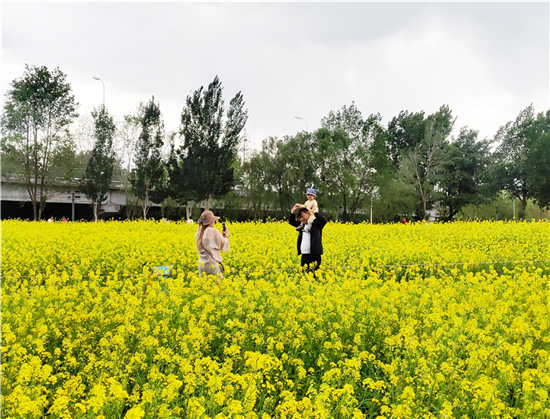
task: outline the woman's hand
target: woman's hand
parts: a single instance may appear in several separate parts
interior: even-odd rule
[[[230,234],[229,235],[229,231],[226,226],[226,229],[222,231],[222,236],[227,239],[228,239]]]

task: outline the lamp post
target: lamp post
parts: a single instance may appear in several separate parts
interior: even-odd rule
[[[308,126],[308,125],[307,121],[303,118],[295,116],[296,119],[303,120],[306,124],[306,132],[309,133]]]
[[[243,149],[242,147],[243,154],[243,162],[246,161],[247,148],[246,143],[251,140],[249,140],[249,135],[247,135],[246,130],[247,129],[244,129],[243,140]]]
[[[97,80],[102,82],[103,86],[103,106],[105,106],[105,85],[102,79],[99,78],[95,76],[92,76],[93,79]]]

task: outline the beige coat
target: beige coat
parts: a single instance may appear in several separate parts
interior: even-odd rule
[[[221,275],[219,268],[219,263],[222,262],[220,251],[229,251],[229,240],[223,237],[219,231],[216,228],[210,227],[205,229],[202,240],[202,246],[199,252],[199,260],[198,265],[200,274],[204,273],[212,275]]]

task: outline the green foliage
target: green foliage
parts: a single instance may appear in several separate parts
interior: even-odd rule
[[[398,174],[398,178],[413,188],[419,201],[416,211],[416,219],[425,219],[427,212],[440,196],[437,186],[437,174],[443,170],[447,159],[446,152],[448,145],[447,139],[454,123],[449,106],[444,105],[434,114],[429,116],[423,121],[424,133],[422,138],[415,137],[416,145],[400,150],[400,155]]]
[[[146,219],[147,213],[150,206],[149,200],[153,195],[154,191],[162,188],[165,182],[166,176],[166,171],[161,158],[161,150],[164,143],[164,126],[161,115],[159,104],[154,102],[154,96],[147,104],[140,106],[139,120],[141,125],[141,130],[136,147],[136,153],[134,157],[134,168],[130,175],[130,182],[132,187],[132,191],[138,199],[141,204],[143,211],[143,218]]]
[[[410,113],[407,111],[401,111],[397,117],[392,118],[387,127],[386,144],[389,156],[393,164],[395,171],[399,167],[402,154],[404,150],[410,150],[422,142],[425,132],[425,124],[424,111],[416,113]]]
[[[187,97],[186,104],[182,112],[180,133],[183,138],[183,145],[179,148],[169,164],[170,187],[173,194],[181,201],[195,200],[200,201],[221,197],[231,190],[234,185],[234,169],[232,165],[237,157],[240,133],[244,127],[248,117],[248,112],[244,108],[244,100],[240,91],[231,99],[224,122],[224,102],[222,96],[223,85],[216,76],[206,89],[202,86],[191,95]]]
[[[243,162],[239,171],[242,190],[247,202],[243,202],[243,206],[248,207],[247,209],[251,210],[254,219],[262,219],[266,210],[270,206],[268,205],[270,192],[265,186],[267,183],[267,175],[270,162],[265,153],[259,152],[254,152],[248,161]]]
[[[325,191],[327,202],[338,203],[342,210],[342,217],[344,221],[351,220],[357,212],[374,192],[376,188],[376,173],[374,157],[371,148],[375,138],[381,129],[381,118],[379,114],[372,114],[365,120],[353,101],[349,107],[344,106],[337,112],[330,112],[328,116],[321,121],[322,128],[316,132],[314,138],[315,162],[318,169],[318,175],[321,191]]]
[[[378,192],[378,196],[373,203],[373,216],[374,222],[394,222],[398,221],[404,217],[411,219],[416,209],[417,203],[417,199],[413,191],[410,186],[395,178],[387,176],[380,185]]]
[[[104,200],[114,174],[121,179],[127,195],[127,211],[132,218],[141,206],[144,219],[152,202],[162,204],[162,210],[175,216],[181,203],[186,204],[188,213],[202,201],[217,200],[225,210],[245,213],[257,219],[277,213],[284,218],[294,202],[305,202],[305,189],[313,185],[319,192],[317,199],[322,212],[346,221],[367,219],[371,202],[376,222],[397,221],[403,217],[424,219],[429,209],[437,208],[440,216],[448,220],[467,212],[488,211],[497,219],[508,198],[498,198],[499,194],[519,198],[518,218],[526,218],[528,205],[550,209],[550,111],[536,115],[532,104],[521,111],[515,120],[504,124],[495,135],[496,151],[491,154],[488,141],[479,141],[475,130],[463,128],[455,139],[449,138],[455,121],[449,106],[443,105],[434,113],[402,111],[383,126],[380,114],[372,114],[365,119],[354,102],[328,114],[321,122],[321,128],[313,133],[303,132],[281,138],[267,137],[247,161],[239,162],[237,155],[240,137],[249,116],[241,92],[237,93],[225,108],[222,85],[217,75],[207,88],[201,87],[187,97],[181,116],[181,146],[175,147],[175,134],[170,136],[171,148],[166,160],[161,155],[165,134],[159,105],[152,100],[140,107],[137,115],[125,116],[119,131],[119,157],[113,152],[115,124],[104,107],[94,111],[94,148],[76,154],[74,141],[68,131],[69,124],[77,117],[75,101],[65,75],[60,70],[26,66],[23,76],[13,81],[3,106],[1,155],[2,173],[20,176],[25,181],[33,206],[35,219],[40,220],[49,184],[84,177],[81,188],[97,207]]]
[[[265,162],[265,186],[266,190],[274,193],[274,207],[279,208],[281,218],[288,215],[289,209],[292,205],[293,197],[296,188],[305,186],[306,179],[300,180],[300,183],[294,184],[296,173],[293,173],[291,166],[299,166],[291,163],[291,158],[302,158],[293,153],[287,144],[290,137],[286,137],[282,140],[275,137],[269,137],[262,141],[261,157],[261,161]],[[305,168],[299,167],[299,172],[298,176],[303,174],[305,177],[306,172]],[[296,145],[304,142],[302,141],[297,141]],[[305,138],[301,135],[300,138]]]
[[[487,200],[486,176],[489,160],[489,144],[485,141],[477,141],[477,131],[463,127],[456,139],[447,148],[446,157],[441,170],[436,176],[442,194],[439,204],[440,215],[445,215],[446,220],[451,220],[465,205],[479,205]]]
[[[526,161],[526,167],[527,175],[526,180],[530,194],[539,205],[550,210],[550,110],[545,113],[539,113],[531,131],[526,145],[529,152]]]
[[[104,105],[99,108],[92,111],[92,115],[94,122],[94,130],[95,144],[91,155],[86,167],[85,179],[82,181],[81,188],[82,192],[91,200],[94,208],[94,217],[97,222],[98,210],[98,206],[106,199],[106,195],[110,188],[114,167],[115,157],[114,159],[113,142],[116,128],[112,116],[109,115]]]
[[[75,100],[65,74],[57,68],[51,71],[46,67],[26,66],[24,74],[20,79],[13,80],[5,98],[2,119],[3,162],[9,163],[4,169],[12,170],[14,174],[22,176],[26,185],[33,206],[34,220],[40,220],[45,202],[47,183],[53,181],[55,176],[67,178],[73,170],[74,158],[74,145],[67,129],[68,125],[78,116],[76,109],[78,104]]]
[[[495,163],[492,170],[495,175],[493,188],[497,190],[503,190],[520,199],[521,205],[520,218],[524,218],[528,199],[533,198],[543,207],[550,208],[550,113],[535,115],[533,105],[529,105],[519,113],[515,121],[510,121],[501,127],[495,136],[495,140],[499,145],[495,153]]]
[[[283,179],[292,205],[297,202],[305,202],[305,193],[307,188],[314,184],[317,178],[316,176],[319,166],[315,153],[316,152],[314,143],[315,139],[308,133],[304,132],[300,132],[293,136],[284,137],[284,144],[281,148],[282,152],[281,156],[285,156],[286,160],[286,168]]]
[[[344,132],[352,139],[357,139],[362,142],[367,142],[369,133],[362,116],[362,114],[356,106],[354,100],[349,107],[345,105],[339,110],[335,112],[334,111],[330,111],[327,117],[321,119],[321,127],[331,131],[340,130]]]
[[[487,202],[480,205],[470,205],[464,206],[458,214],[456,219],[469,220],[481,219],[484,220],[518,220],[521,207],[521,203],[517,197],[513,197],[508,193],[502,193]],[[545,219],[550,220],[550,210],[545,210],[539,206],[532,199],[528,199],[525,210],[525,221],[541,220]]]
[[[494,140],[500,144],[495,152],[494,180],[496,184],[495,189],[499,190],[503,190],[520,199],[521,203],[520,219],[525,216],[525,207],[530,196],[527,181],[528,172],[527,163],[529,152],[527,145],[534,121],[534,107],[530,105],[520,112],[515,121],[510,121],[499,128]]]

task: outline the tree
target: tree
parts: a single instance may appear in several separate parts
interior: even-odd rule
[[[436,198],[436,185],[435,178],[438,172],[442,169],[443,149],[442,137],[436,132],[434,132],[433,125],[427,127],[427,131],[425,139],[411,150],[404,153],[401,159],[399,172],[399,176],[405,183],[410,185],[420,199],[421,204],[417,209],[417,218],[424,219],[427,213],[428,203]]]
[[[404,217],[410,218],[415,211],[418,204],[417,198],[409,186],[394,176],[384,176],[379,184],[378,193],[378,199],[374,200],[373,205],[373,209],[374,219],[378,222],[394,222],[399,221]]]
[[[371,149],[376,132],[380,129],[381,116],[377,114],[370,115],[365,121],[353,101],[349,107],[344,106],[337,112],[330,112],[328,116],[321,121],[322,128],[316,132],[315,136],[317,156],[315,161],[319,163],[318,175],[322,183],[326,185],[328,194],[340,201],[343,211],[343,221],[349,221],[372,193],[375,188],[375,171],[373,156]]]
[[[327,117],[321,119],[321,127],[325,128],[331,131],[338,129],[346,133],[350,139],[362,142],[369,142],[369,131],[365,129],[365,120],[363,120],[362,114],[356,106],[353,100],[351,104],[348,108],[345,104],[338,112],[330,111]],[[379,115],[375,116],[371,115],[370,119],[374,118],[379,121],[381,119]]]
[[[550,209],[550,110],[548,111],[539,113],[534,123],[526,144],[529,152],[526,161],[527,173],[527,177],[526,181],[531,195],[540,207]]]
[[[166,162],[167,184],[167,195],[178,202],[184,204],[186,208],[186,218],[189,219],[192,215],[192,210],[195,198],[195,194],[194,190],[190,189],[194,179],[188,177],[192,171],[192,166],[188,166],[189,161],[180,158],[180,152],[175,149],[175,145],[173,142]]]
[[[108,113],[104,105],[97,109],[92,110],[92,115],[94,122],[94,132],[95,142],[91,156],[86,167],[85,179],[82,183],[81,190],[92,202],[95,222],[98,218],[98,206],[106,199],[106,195],[110,188],[113,172],[115,160],[113,149],[113,141],[115,134],[116,127],[112,117]]]
[[[434,114],[430,115],[423,121],[424,133],[419,142],[410,142],[409,148],[401,148],[399,152],[400,158],[397,163],[398,167],[398,177],[412,188],[419,200],[416,212],[416,218],[425,219],[427,211],[438,197],[437,184],[437,173],[442,170],[446,157],[447,138],[451,132],[454,121],[448,106],[444,105]],[[417,125],[414,125],[415,141],[418,141]]]
[[[241,169],[242,177],[241,175],[242,186],[248,202],[247,203],[253,214],[255,219],[262,218],[268,198],[269,190],[266,186],[266,175],[271,162],[266,154],[262,152],[253,152],[249,160],[242,163]]]
[[[305,201],[305,193],[308,187],[317,183],[318,166],[315,151],[315,145],[310,134],[304,131],[292,136],[285,136],[283,140],[284,144],[281,150],[282,152],[281,157],[286,159],[285,171],[283,177],[283,182],[286,186],[287,191],[287,195],[290,200],[289,205],[284,208],[287,213],[289,208],[293,203]]]
[[[165,145],[169,147],[169,152],[165,156],[160,150],[161,160],[161,167],[158,173],[162,173],[158,178],[154,179],[154,186],[150,193],[149,199],[153,202],[161,204],[161,213],[164,207],[171,206],[175,209],[180,204],[173,196],[170,186],[170,171],[172,162],[175,157],[175,142],[176,132],[170,131],[167,135],[169,141]]]
[[[143,219],[146,220],[147,214],[150,207],[150,195],[157,189],[161,187],[164,182],[166,175],[161,156],[161,152],[164,142],[164,126],[161,115],[159,104],[154,102],[154,96],[148,103],[140,107],[139,122],[140,120],[141,130],[136,147],[136,152],[134,158],[134,168],[130,175],[130,182],[132,186],[132,191],[136,196],[141,204],[143,211]]]
[[[265,181],[266,189],[276,192],[277,202],[275,206],[280,208],[281,212],[281,217],[284,217],[289,211],[292,201],[292,195],[288,181],[288,172],[290,169],[289,159],[290,161],[289,147],[286,147],[285,141],[274,137],[269,137],[262,141],[262,145],[261,154],[264,161],[268,162],[266,168]]]
[[[191,200],[206,201],[205,208],[209,207],[210,199],[224,196],[234,185],[234,174],[233,163],[237,157],[240,134],[246,123],[248,116],[248,111],[244,109],[244,100],[240,91],[231,100],[224,120],[224,102],[222,96],[222,85],[217,75],[205,90],[203,85],[191,95],[187,97],[186,104],[182,112],[180,133],[183,138],[183,144],[177,152],[178,156],[177,165],[173,165],[170,175],[171,188],[179,199],[183,201]]]
[[[125,200],[126,204],[125,208],[127,217],[133,220],[138,210],[137,203],[137,199],[130,194],[132,188],[130,180],[130,176],[134,159],[134,155],[136,151],[136,145],[139,138],[141,129],[140,114],[141,104],[136,113],[137,114],[128,114],[123,116],[122,120],[118,122],[115,148],[116,164],[115,168],[120,169],[120,178],[125,194]]]
[[[388,124],[387,130],[386,141],[387,149],[395,171],[398,170],[403,152],[413,150],[416,146],[422,142],[425,134],[425,116],[424,111],[416,113],[411,113],[407,111],[401,111],[398,116],[393,118]]]
[[[392,160],[389,147],[389,135],[386,129],[378,124],[373,131],[373,140],[370,147],[370,151],[374,172],[373,176],[374,186],[378,190],[377,197],[373,204],[374,217],[378,222],[393,221],[398,221],[404,216],[408,217],[415,212],[416,204],[416,197],[410,187],[397,178],[396,171],[397,166]]]
[[[486,175],[489,162],[489,143],[485,141],[477,141],[478,132],[465,127],[460,130],[458,137],[448,146],[446,159],[442,166],[442,170],[436,174],[437,182],[441,191],[440,207],[444,212],[448,222],[466,205],[473,205],[477,206],[487,201],[487,182]]]
[[[495,189],[500,190],[504,190],[520,200],[521,204],[521,208],[519,214],[520,219],[525,217],[525,209],[528,199],[531,195],[528,179],[530,170],[528,160],[534,160],[530,156],[529,143],[533,141],[535,118],[533,105],[530,105],[520,112],[515,121],[510,121],[500,127],[495,136],[494,141],[499,144],[495,152],[495,165],[493,168],[495,175],[493,178],[495,183]]]
[[[348,222],[348,200],[350,196],[350,190],[355,180],[350,170],[351,160],[351,139],[343,130],[339,129],[332,131],[326,128],[321,128],[315,132],[315,139],[316,143],[315,148],[318,154],[320,176],[320,180],[325,186],[324,191],[328,198],[333,202],[340,202],[343,208],[343,220]]]
[[[262,198],[267,205],[272,204],[274,208],[280,208],[282,218],[287,215],[293,203],[297,201],[305,201],[305,190],[317,181],[315,167],[317,166],[314,160],[315,155],[310,135],[304,131],[292,136],[285,136],[282,140],[275,137],[268,137],[262,141],[262,147],[255,160],[254,164],[262,164],[265,171],[263,178],[263,187],[266,192]],[[255,188],[261,188],[258,183]]]
[[[48,181],[52,180],[52,171],[56,169],[57,173],[65,177],[74,169],[70,166],[74,161],[74,146],[68,132],[68,126],[78,115],[76,111],[78,104],[75,100],[65,74],[57,68],[51,71],[46,67],[38,67],[26,65],[24,75],[19,79],[12,80],[12,88],[7,92],[2,119],[2,129],[3,145],[12,157],[19,162],[18,173],[23,176],[33,208],[33,218],[39,221],[47,198],[45,193]]]

